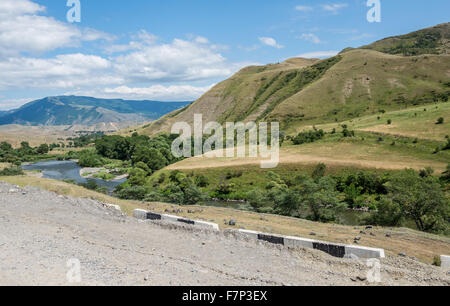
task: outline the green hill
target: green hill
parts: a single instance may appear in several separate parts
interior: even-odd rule
[[[187,108],[169,115],[152,124],[141,127],[139,131],[149,135],[169,131],[173,123],[179,121],[192,122],[194,113],[202,113],[205,121],[217,121],[221,123],[228,121],[280,121],[284,130],[293,132],[304,126],[344,121],[363,116],[376,114],[382,111],[393,111],[421,105],[426,105],[439,101],[447,101],[450,93],[450,57],[448,53],[449,23],[401,36],[388,38],[362,48],[346,50],[337,56],[326,60],[320,60],[293,58],[279,64],[272,64],[265,66],[254,66],[243,69],[233,76],[217,85]]]

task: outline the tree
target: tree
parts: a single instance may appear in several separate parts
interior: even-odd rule
[[[49,151],[49,146],[46,144],[41,144],[37,149],[37,153],[40,154],[47,154]]]
[[[390,199],[384,196],[377,205],[377,212],[372,215],[366,219],[366,223],[372,225],[387,226],[391,226],[395,227],[400,225],[403,219],[403,216],[401,206],[397,203],[394,202]]]
[[[274,198],[275,202],[275,207],[282,215],[291,216],[293,212],[299,209],[301,201],[301,197],[298,192],[293,190],[287,189],[283,189],[276,191],[279,193],[274,196],[271,196]]]
[[[394,176],[386,185],[388,192],[388,198],[394,203],[398,205],[401,209],[403,217],[410,218],[415,222],[418,229],[422,231],[432,232],[438,230],[440,225],[444,222],[446,217],[448,217],[450,203],[446,198],[442,190],[438,179],[430,176],[422,178],[413,170],[407,170]]]
[[[147,172],[139,168],[134,168],[129,171],[129,176],[128,183],[132,186],[144,186],[146,183]]]
[[[143,162],[153,171],[157,171],[163,168],[168,165],[168,161],[161,152],[154,148],[149,148],[145,146],[140,145],[135,149],[134,154],[132,158],[133,163],[136,164],[139,162]]]
[[[79,158],[78,165],[80,165],[82,167],[98,167],[102,165],[102,162],[100,157],[93,151],[86,151],[88,150],[81,152],[80,156],[79,154]]]
[[[309,177],[303,176],[300,187],[302,191],[303,197],[302,202],[309,207],[312,214],[308,217],[314,221],[329,222],[334,221],[338,212],[346,208],[346,204],[342,203],[338,196],[340,195],[336,190],[336,181],[330,177],[323,177],[319,179],[317,183]]]

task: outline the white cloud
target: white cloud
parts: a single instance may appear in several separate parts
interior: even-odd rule
[[[171,43],[146,46],[135,52],[119,56],[114,59],[114,68],[119,74],[127,76],[132,81],[140,82],[151,81],[187,81],[198,80],[228,76],[239,69],[243,65],[239,64],[231,64],[227,63],[225,58],[214,50],[209,45],[178,39],[174,39]]]
[[[174,100],[179,99],[184,100],[196,98],[210,87],[204,86],[185,85],[196,80],[210,83],[228,77],[250,63],[229,62],[221,53],[227,46],[212,43],[205,37],[192,35],[189,39],[174,39],[170,42],[161,42],[157,36],[144,30],[131,36],[122,44],[112,44],[118,37],[90,28],[83,28],[57,20],[51,17],[44,16],[45,8],[29,0],[0,0],[0,94],[19,89],[30,90],[38,89],[43,90],[51,89],[53,93],[58,90],[85,93],[90,92],[102,95]],[[82,47],[83,42],[102,40],[109,45],[102,50],[110,53],[108,57],[97,55],[78,53],[42,56],[46,52],[65,47]],[[270,39],[265,41],[278,49],[282,47]],[[9,105],[21,103],[13,100]]]
[[[66,55],[59,55],[54,58],[48,59],[44,59],[24,57],[10,58],[0,61],[0,90],[16,88],[68,88],[78,86],[89,85],[93,83],[102,84],[106,84],[119,83],[123,80],[110,74],[104,73],[112,66],[109,61],[98,56],[78,54],[70,54]]]
[[[318,51],[314,52],[304,53],[297,56],[297,57],[306,58],[325,58],[332,57],[338,54],[340,52],[338,51]]]
[[[274,38],[268,37],[260,37],[259,40],[264,44],[271,47],[277,48],[280,49],[285,47],[283,46],[278,44],[276,40]]]
[[[31,101],[33,101],[37,99],[35,98],[23,98],[19,99],[0,99],[0,110],[10,110],[18,108],[23,105]]]
[[[348,4],[346,3],[335,3],[333,4],[329,4],[321,5],[324,10],[327,11],[331,12],[335,14],[338,13],[339,10],[343,8],[348,7]]]
[[[0,16],[4,18],[6,16],[17,16],[25,14],[34,14],[45,11],[45,7],[39,5],[39,4],[32,2],[28,0],[2,0],[0,3]]]
[[[168,86],[157,85],[141,88],[135,88],[126,86],[122,86],[114,88],[106,88],[103,93],[97,94],[103,96],[105,95],[115,97],[120,97],[126,99],[135,99],[158,100],[168,101],[195,100],[212,88],[215,85],[197,87],[189,85],[172,85]]]
[[[313,44],[319,44],[323,42],[319,39],[319,37],[314,34],[310,33],[305,33],[301,35],[300,34],[299,38],[308,41],[315,43]]]
[[[41,53],[63,47],[71,47],[79,45],[82,40],[91,41],[101,39],[113,39],[113,37],[102,32],[91,29],[85,29],[81,30],[75,26],[58,21],[51,17],[42,16],[37,14],[45,11],[46,8],[28,0],[1,0],[0,5],[0,56],[13,56],[24,52]]]
[[[314,10],[313,9],[313,8],[309,6],[299,5],[298,4],[295,8],[296,11],[306,12]]]
[[[208,39],[204,37],[199,36],[195,38],[195,42],[202,44],[208,44],[209,42],[209,40]]]

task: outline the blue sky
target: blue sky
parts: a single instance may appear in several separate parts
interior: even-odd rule
[[[31,100],[51,95],[74,94],[110,98],[169,100],[194,100],[212,86],[247,65],[279,62],[294,56],[325,58],[349,46],[357,47],[388,36],[402,34],[449,21],[450,2],[446,0],[423,1],[419,0],[381,0],[381,22],[369,23],[366,16],[369,9],[365,0],[324,1],[290,0],[127,0],[81,0],[81,23],[69,23],[66,18],[67,11],[66,0],[0,0],[0,110],[13,108]]]

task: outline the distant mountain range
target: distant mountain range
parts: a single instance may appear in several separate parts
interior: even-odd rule
[[[90,97],[72,96],[59,96],[55,97],[50,97],[30,102],[15,110],[7,111],[0,111],[0,125],[15,124],[33,126],[58,126],[79,125],[88,126],[109,123],[138,123],[156,120],[164,115],[189,105],[192,102],[178,102],[140,101],[116,99],[99,99]]]

